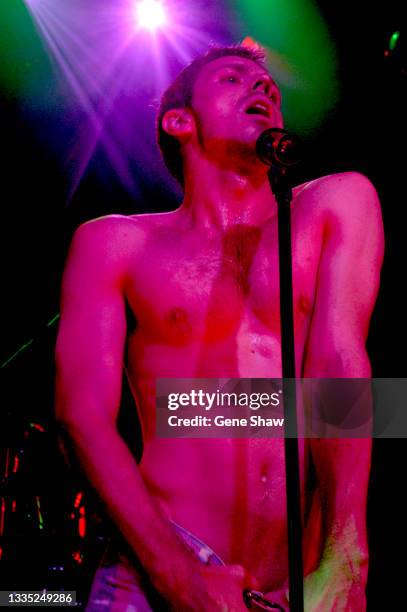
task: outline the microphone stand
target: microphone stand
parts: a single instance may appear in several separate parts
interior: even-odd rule
[[[292,272],[291,231],[290,205],[292,198],[292,189],[286,176],[286,169],[273,164],[268,171],[268,177],[271,189],[276,198],[278,211],[278,233],[280,300],[282,366],[283,385],[285,439],[284,437],[288,539],[289,583],[289,604],[291,612],[304,612],[303,590],[302,528],[301,521],[301,509],[299,459],[297,435],[295,363]]]

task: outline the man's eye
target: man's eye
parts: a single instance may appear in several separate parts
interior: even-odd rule
[[[236,76],[232,75],[227,75],[221,78],[222,81],[226,81],[229,82],[234,83],[238,81],[238,78]]]

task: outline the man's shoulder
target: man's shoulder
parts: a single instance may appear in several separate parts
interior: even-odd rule
[[[345,192],[359,193],[374,192],[375,188],[369,178],[362,174],[356,171],[346,171],[322,176],[301,184],[294,188],[294,193],[300,194],[305,193],[310,193],[320,196],[327,195],[331,196],[338,192],[341,196]]]
[[[82,223],[77,229],[75,233],[76,239],[90,243],[98,243],[102,240],[105,245],[114,246],[115,244],[123,246],[138,243],[143,243],[150,233],[156,228],[169,222],[170,213],[141,214],[127,215],[113,214],[102,216]]]
[[[76,231],[78,233],[86,234],[91,239],[92,235],[105,234],[113,238],[114,236],[123,234],[128,235],[130,231],[135,233],[140,232],[145,224],[143,222],[145,217],[151,217],[156,215],[133,214],[135,215],[110,214],[91,219],[79,225]]]
[[[323,176],[302,184],[295,188],[294,195],[301,196],[326,216],[345,220],[349,223],[375,210],[379,210],[380,206],[376,190],[370,179],[361,173],[353,171],[347,171]]]
[[[76,230],[71,241],[70,252],[70,259],[79,268],[87,264],[93,269],[101,270],[104,274],[109,270],[116,274],[121,274],[135,264],[144,253],[154,245],[154,237],[160,233],[159,228],[172,227],[172,213],[152,213],[148,214],[122,215],[114,214],[99,217],[82,223]]]

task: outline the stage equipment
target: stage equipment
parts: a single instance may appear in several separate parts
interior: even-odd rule
[[[250,609],[254,604],[256,610],[278,610],[281,612],[285,612],[283,608],[279,604],[272,602],[265,598],[261,592],[253,590],[246,590],[243,594],[244,599],[246,606]]]
[[[268,174],[271,189],[277,201],[278,213],[278,236],[280,291],[281,340],[284,411],[286,488],[287,506],[289,573],[289,603],[291,612],[304,612],[303,594],[303,572],[299,458],[297,435],[296,393],[295,384],[295,357],[292,276],[291,228],[290,207],[292,196],[292,189],[286,170],[299,162],[303,146],[299,138],[279,128],[269,128],[260,135],[256,143],[256,152],[261,161],[270,167]]]

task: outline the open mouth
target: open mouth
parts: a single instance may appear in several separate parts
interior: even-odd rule
[[[252,105],[245,111],[247,114],[256,115],[260,115],[269,118],[269,112],[268,108],[264,105],[260,103],[257,103]]]

